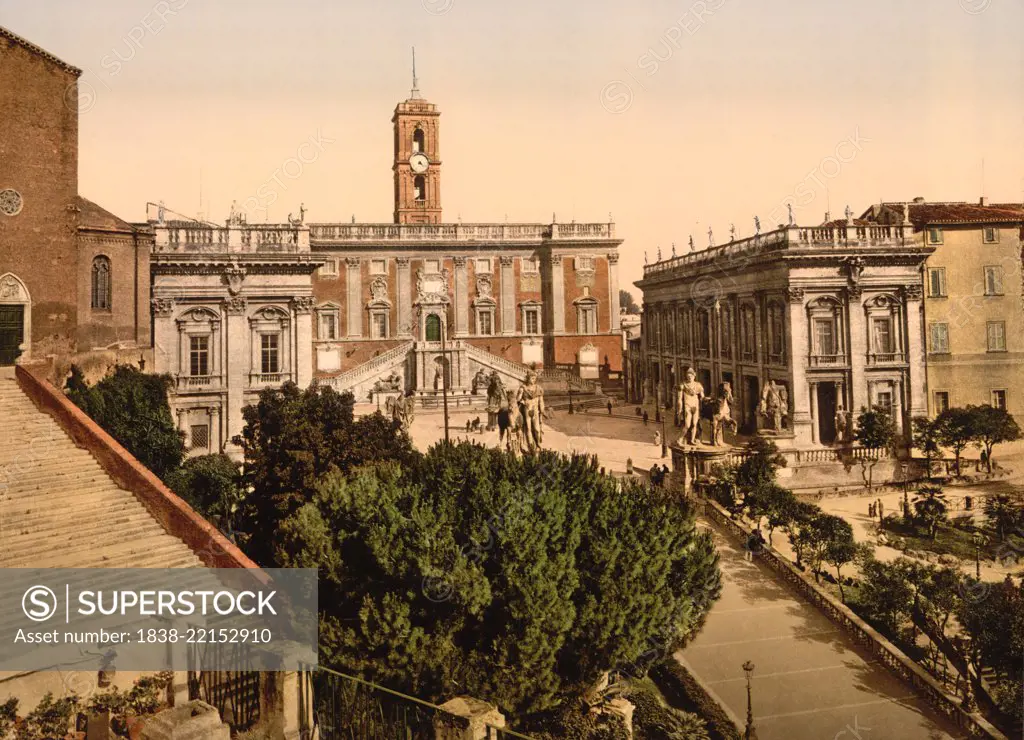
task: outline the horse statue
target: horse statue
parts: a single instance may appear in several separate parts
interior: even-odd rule
[[[738,428],[737,422],[731,417],[731,405],[734,400],[730,382],[724,382],[719,385],[714,402],[714,409],[712,419],[712,445],[718,447],[725,446],[725,430],[728,426],[735,435]]]

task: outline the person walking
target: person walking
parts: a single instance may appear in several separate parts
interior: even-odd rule
[[[648,410],[644,410],[642,414],[642,418],[644,426],[648,426],[649,420],[649,415],[647,411]]]
[[[612,415],[613,411],[613,404],[611,400],[609,399],[607,403],[607,408],[609,416],[610,415]]]
[[[752,563],[754,554],[762,550],[766,542],[759,527],[749,536],[745,550],[745,560]]]

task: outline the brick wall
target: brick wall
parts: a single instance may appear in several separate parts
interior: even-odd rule
[[[12,188],[20,192],[24,201],[23,211],[15,217],[0,215],[0,273],[9,271],[20,277],[27,286],[32,298],[32,355],[67,354],[75,347],[77,266],[76,243],[76,215],[72,209],[77,192],[78,132],[76,73],[0,34],[0,105],[5,123],[0,129],[0,189]]]

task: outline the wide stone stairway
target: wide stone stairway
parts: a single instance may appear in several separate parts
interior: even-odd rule
[[[0,568],[61,568],[124,567],[142,568],[201,567],[199,559],[182,541],[168,534],[131,492],[119,488],[91,454],[77,445],[50,415],[38,409],[15,381],[13,368],[1,368],[0,373]]]

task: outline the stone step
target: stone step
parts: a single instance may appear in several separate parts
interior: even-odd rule
[[[43,437],[18,439],[8,436],[0,438],[5,440],[5,448],[0,451],[0,464],[10,465],[20,462],[26,463],[42,458],[56,460],[72,451],[80,449],[66,436],[62,439],[55,437]]]
[[[5,547],[11,552],[17,552],[19,558],[29,558],[35,556],[44,556],[58,548],[90,546],[99,538],[108,537],[111,532],[116,533],[116,538],[127,541],[138,541],[166,534],[160,525],[147,516],[141,520],[137,518],[133,521],[119,522],[113,519],[102,520],[88,525],[81,525],[76,522],[73,526],[66,525],[43,529],[24,535],[20,534],[6,535]]]
[[[29,475],[44,470],[60,469],[75,464],[99,463],[88,452],[79,448],[75,448],[68,450],[61,450],[55,458],[45,455],[32,456],[30,450],[27,459],[22,459],[0,464],[3,469],[7,480],[12,479],[19,475]]]
[[[73,511],[96,509],[100,510],[104,507],[122,500],[136,500],[133,496],[108,480],[79,487],[72,486],[48,491],[5,496],[3,502],[5,506],[15,511],[39,511],[59,508],[64,510]]]
[[[71,492],[77,489],[83,489],[100,484],[108,484],[112,483],[111,479],[102,473],[88,470],[78,472],[60,473],[47,476],[42,474],[26,479],[18,477],[13,477],[7,481],[2,489],[4,497],[8,500],[17,500],[32,496],[46,496],[50,493],[67,491]]]
[[[184,556],[195,557],[188,547],[165,533],[140,539],[97,544],[92,542],[60,548],[45,556],[25,557],[18,553],[0,562],[3,567],[39,568],[138,567],[172,567],[163,565],[165,561],[181,560]]]
[[[59,501],[57,506],[50,506],[47,501],[40,504],[34,502],[16,504],[0,504],[0,531],[21,531],[38,527],[49,527],[51,523],[64,521],[72,517],[77,524],[85,525],[95,520],[102,520],[112,517],[126,517],[130,515],[149,516],[145,506],[125,492],[110,486],[107,490],[99,489],[78,499],[69,498]]]

